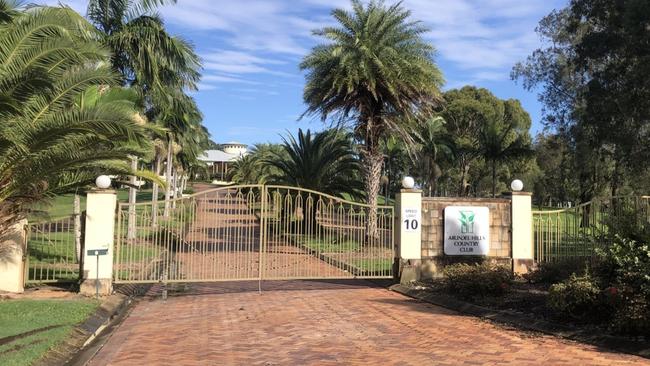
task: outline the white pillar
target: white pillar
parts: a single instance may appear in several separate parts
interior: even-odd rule
[[[400,257],[399,272],[401,282],[405,283],[420,279],[421,244],[421,220],[422,194],[421,190],[413,189],[402,189],[396,196],[396,208],[398,217],[396,239]]]
[[[27,224],[27,220],[22,220],[11,228],[6,236],[0,239],[0,291],[4,291],[18,293],[24,292],[25,272],[23,256],[25,252],[25,246],[26,234],[25,227]]]
[[[112,281],[114,237],[117,198],[116,191],[97,189],[88,192],[86,206],[85,244],[84,253],[84,268],[83,281],[79,292],[88,295],[94,295],[98,284],[100,295],[109,295],[112,291]]]
[[[511,192],[511,198],[512,251],[513,271],[516,273],[527,273],[534,265],[533,223],[532,212],[532,194],[529,192]]]

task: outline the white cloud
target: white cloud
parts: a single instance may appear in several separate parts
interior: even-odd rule
[[[349,0],[333,0],[271,1],[257,0],[216,2],[208,0],[180,0],[176,6],[167,7],[162,11],[165,18],[174,23],[191,29],[218,31],[232,51],[220,51],[204,56],[206,69],[221,73],[238,74],[277,73],[283,62],[295,63],[314,45],[321,41],[312,37],[311,30],[333,23],[328,11],[335,7],[351,8]],[[497,74],[502,81],[508,79],[508,70],[514,63],[527,55],[538,43],[533,31],[538,20],[556,5],[562,5],[564,0],[554,0],[555,4],[546,1],[498,0],[404,0],[404,6],[412,11],[413,18],[420,20],[432,30],[426,36],[436,47],[439,59],[467,72],[466,77],[473,80],[496,80]]]
[[[202,36],[194,40],[204,52],[203,57],[207,77],[212,77],[214,82],[254,84],[257,74],[268,74],[285,77],[300,76],[295,65],[315,44],[322,41],[311,36],[311,30],[334,23],[329,12],[336,7],[351,8],[349,0],[246,0],[242,1],[214,0],[178,0],[177,4],[162,8],[161,13],[167,22]],[[564,6],[567,0],[404,0],[403,5],[412,12],[413,19],[419,19],[432,30],[425,35],[436,46],[438,60],[464,72],[463,79],[474,80],[507,80],[509,68],[536,48],[539,42],[534,33],[534,28],[540,18],[555,7]],[[85,12],[87,0],[61,0],[81,12]],[[201,42],[210,42],[217,39],[217,48],[202,46]],[[42,0],[54,6],[59,0]]]

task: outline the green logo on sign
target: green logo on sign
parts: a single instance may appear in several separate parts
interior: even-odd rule
[[[460,212],[460,216],[459,220],[461,224],[461,233],[473,233],[474,231],[474,219],[475,215],[473,211],[458,211]]]

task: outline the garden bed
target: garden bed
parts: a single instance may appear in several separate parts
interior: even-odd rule
[[[518,278],[511,283],[506,291],[499,295],[476,296],[470,297],[460,296],[447,290],[444,279],[429,279],[415,282],[396,290],[410,296],[458,311],[508,324],[517,328],[542,332],[639,355],[650,358],[650,339],[648,335],[632,336],[614,333],[605,321],[598,322],[593,319],[587,319],[580,321],[559,315],[548,305],[549,285],[530,283],[524,279]]]

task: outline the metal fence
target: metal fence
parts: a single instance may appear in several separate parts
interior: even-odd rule
[[[80,258],[82,253],[80,219],[76,214],[68,217],[48,221],[29,223],[26,229],[26,254],[25,275],[26,283],[76,282],[80,279]]]
[[[570,208],[554,210],[541,210],[533,211],[533,223],[535,260],[539,262],[549,262],[553,261],[592,258],[596,253],[596,249],[605,247],[616,232],[632,230],[640,225],[647,225],[650,221],[650,196],[623,196],[606,199],[593,200]]]
[[[216,281],[258,279],[337,278],[391,278],[394,259],[393,232],[394,219],[392,206],[377,207],[377,229],[375,235],[365,235],[370,213],[368,206],[317,192],[293,187],[252,185],[243,185],[213,189],[168,202],[119,203],[114,270],[115,283],[122,283]]]

